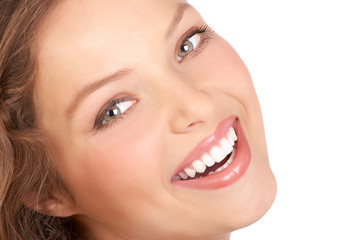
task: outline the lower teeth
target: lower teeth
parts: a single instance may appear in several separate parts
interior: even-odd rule
[[[218,168],[215,172],[218,172],[222,170],[227,168],[232,162],[234,157],[234,153],[235,151],[233,150],[231,155],[230,157],[224,165]]]

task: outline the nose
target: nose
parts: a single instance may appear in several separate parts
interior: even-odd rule
[[[181,79],[175,79],[172,82],[172,88],[169,95],[169,110],[170,114],[169,123],[171,131],[175,133],[186,133],[191,131],[204,125],[212,119],[214,114],[214,106],[213,101],[211,95],[207,91],[196,86],[188,82]]]

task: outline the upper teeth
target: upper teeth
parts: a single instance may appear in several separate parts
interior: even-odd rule
[[[178,174],[181,179],[186,179],[189,177],[194,178],[197,173],[204,173],[207,167],[212,167],[216,162],[219,163],[223,161],[227,155],[232,152],[235,141],[237,141],[237,137],[234,128],[230,127],[225,136],[219,141],[218,145],[214,146],[210,149],[209,153],[205,153],[198,159],[192,162],[191,166],[186,168]],[[224,169],[222,165],[220,170]]]

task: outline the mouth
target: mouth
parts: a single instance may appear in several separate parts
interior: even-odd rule
[[[239,179],[245,172],[248,167],[251,158],[250,149],[238,119],[234,116],[231,116],[219,123],[214,133],[204,139],[198,144],[177,169],[172,178],[172,183],[179,186],[192,188],[211,189],[221,188],[230,185]]]

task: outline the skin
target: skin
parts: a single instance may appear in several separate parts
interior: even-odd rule
[[[272,204],[276,190],[275,180],[269,166],[261,112],[249,73],[241,59],[230,45],[214,32],[210,41],[195,55],[189,54],[181,63],[176,59],[180,38],[194,26],[200,27],[206,24],[194,8],[187,8],[179,23],[167,39],[168,29],[182,0],[94,0],[84,1],[64,0],[57,4],[40,28],[37,41],[40,47],[38,53],[39,73],[36,85],[36,98],[41,126],[47,133],[53,147],[54,165],[74,196],[74,201],[61,193],[41,207],[47,213],[56,216],[71,216],[83,225],[97,239],[229,239],[231,231],[247,226],[262,217]],[[227,187],[214,190],[203,190],[177,187],[170,182],[174,171],[192,149],[205,137],[213,132],[218,123],[231,115],[238,116],[250,145],[252,156],[251,163],[245,174],[235,183]],[[110,101],[121,97],[131,97],[137,101],[130,111],[101,130],[94,130],[94,122],[102,108]],[[68,117],[69,108],[79,92],[86,86],[122,69],[126,69],[127,73],[91,92],[73,107],[73,113]]]

